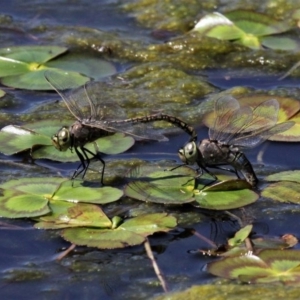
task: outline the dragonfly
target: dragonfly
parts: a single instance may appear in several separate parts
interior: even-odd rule
[[[214,100],[209,101],[203,105],[203,111],[209,111],[208,107],[213,110],[214,118],[214,123],[209,129],[209,138],[201,141],[197,144],[197,138],[191,140],[178,150],[178,154],[182,162],[186,165],[198,165],[198,177],[202,176],[204,171],[208,173],[214,180],[218,180],[216,176],[208,170],[209,167],[223,169],[225,165],[233,167],[233,170],[229,169],[225,170],[234,172],[240,179],[240,173],[249,184],[253,187],[257,185],[258,179],[250,162],[242,150],[248,148],[254,147],[260,144],[273,135],[286,131],[294,125],[294,121],[288,121],[276,124],[278,120],[279,104],[277,100],[273,99],[265,101],[253,108],[246,106],[240,107],[239,103],[234,97],[228,96],[224,96]]]
[[[101,183],[103,186],[103,181],[105,166],[105,162],[101,156],[101,154],[96,148],[94,153],[84,146],[88,143],[93,142],[99,138],[110,135],[116,132],[121,132],[132,136],[138,140],[152,140],[163,141],[168,140],[164,135],[159,132],[152,130],[147,126],[142,126],[146,123],[162,120],[173,124],[182,129],[190,135],[196,138],[197,134],[193,128],[177,117],[162,113],[128,119],[125,118],[124,110],[110,99],[100,101],[101,97],[97,83],[89,82],[82,87],[76,88],[66,92],[70,87],[74,86],[74,82],[67,76],[58,78],[56,74],[50,71],[46,71],[44,76],[52,88],[60,95],[71,114],[75,117],[76,121],[71,126],[63,126],[52,138],[53,144],[57,150],[61,151],[74,150],[80,160],[80,164],[73,174],[72,180],[81,174],[83,179],[89,166],[91,160],[88,155],[98,159],[103,165],[101,176]]]

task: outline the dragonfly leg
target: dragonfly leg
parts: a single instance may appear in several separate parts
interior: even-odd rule
[[[95,155],[93,152],[86,148],[82,148],[82,150],[86,157],[86,162],[87,160],[88,164],[84,173],[83,178],[85,174],[89,165],[90,161],[90,160],[87,155],[86,152],[87,152],[93,156],[93,158],[97,158],[103,165],[102,171],[101,174],[101,184],[104,185],[103,181],[104,175],[105,166],[105,162],[102,158],[99,152],[95,152],[97,153]]]
[[[83,155],[79,152],[79,151],[75,146],[75,151],[78,157],[79,158],[81,163],[80,164],[77,168],[73,174],[72,178],[70,179],[73,180],[78,176],[85,170],[86,170],[87,167],[85,163],[85,159]],[[85,171],[84,174],[85,176]]]
[[[222,170],[233,173],[239,178],[241,178],[237,170],[237,169],[224,168],[220,166],[211,166],[209,167],[217,169]]]
[[[179,164],[181,165],[177,165],[177,166],[170,169],[165,169],[165,171],[174,171],[175,169],[188,165],[186,164]]]

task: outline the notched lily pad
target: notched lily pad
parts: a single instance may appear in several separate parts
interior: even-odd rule
[[[143,165],[132,170],[129,175],[130,183],[125,187],[124,191],[125,195],[139,200],[167,204],[181,204],[194,201],[193,195],[195,171],[187,167],[182,167],[172,171],[166,170],[170,167],[162,167],[154,165]]]
[[[144,242],[146,237],[156,232],[167,232],[176,226],[176,220],[175,218],[164,213],[158,213],[156,214],[147,214],[127,220],[118,227],[110,229],[82,228],[68,228],[62,231],[62,237],[68,241],[77,245],[81,245],[103,249],[123,248],[128,246],[132,246],[140,244]]]
[[[263,250],[257,255],[248,255],[244,256],[230,257],[208,264],[207,270],[214,275],[230,279],[237,279],[244,282],[259,283],[284,282],[290,284],[299,284],[300,278],[300,251],[296,250]]]

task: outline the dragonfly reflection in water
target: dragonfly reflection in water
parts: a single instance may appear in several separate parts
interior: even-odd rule
[[[110,135],[116,132],[121,132],[132,136],[138,140],[152,140],[163,141],[168,140],[163,134],[150,128],[145,123],[161,120],[174,124],[196,138],[196,133],[193,128],[189,126],[184,122],[177,118],[166,114],[161,113],[138,118],[126,119],[124,109],[110,99],[98,99],[102,96],[99,91],[99,83],[90,82],[83,87],[71,90],[68,94],[64,91],[75,85],[67,76],[57,78],[55,73],[47,71],[44,76],[51,86],[61,97],[69,110],[76,120],[71,126],[64,126],[51,138],[56,149],[60,151],[65,151],[74,149],[81,163],[72,176],[72,180],[81,174],[83,179],[90,163],[89,153],[94,158],[99,159],[103,165],[101,176],[101,182],[103,185],[103,180],[105,163],[98,150],[95,154],[85,147],[85,143],[92,142],[99,138]]]
[[[192,139],[183,147],[179,151],[179,156],[184,164],[192,165],[196,163],[199,168],[199,177],[203,174],[203,170],[209,174],[217,181],[217,177],[207,169],[208,167],[221,168],[226,165],[230,165],[235,169],[227,171],[233,171],[239,178],[239,173],[254,187],[258,182],[256,175],[250,162],[241,150],[242,149],[255,147],[273,135],[287,130],[293,126],[294,122],[290,121],[277,124],[279,107],[277,100],[273,99],[268,100],[260,104],[253,109],[248,106],[240,107],[239,102],[234,98],[230,96],[224,96],[215,100],[206,101],[203,106],[204,111],[213,110],[214,116],[214,124],[209,129],[209,139],[203,139],[197,147],[196,139]]]

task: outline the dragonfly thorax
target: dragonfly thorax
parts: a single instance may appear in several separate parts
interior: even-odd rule
[[[183,163],[190,165],[192,165],[197,161],[198,157],[198,149],[196,144],[195,141],[190,141],[192,142],[188,142],[184,147],[179,149],[178,153],[179,157]]]
[[[71,141],[70,132],[68,127],[64,126],[52,137],[52,142],[56,149],[57,149],[60,151],[67,151],[71,146]]]

